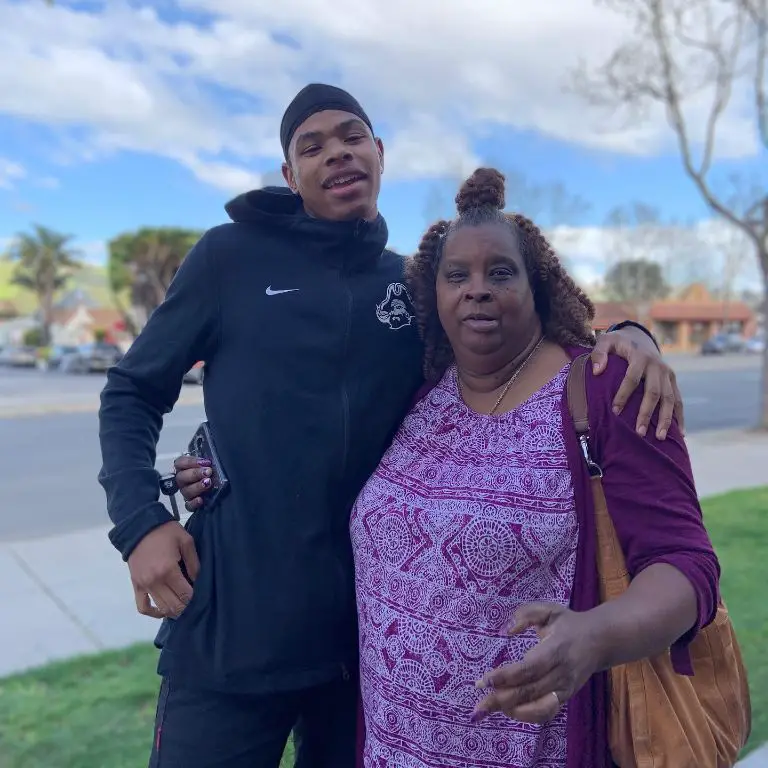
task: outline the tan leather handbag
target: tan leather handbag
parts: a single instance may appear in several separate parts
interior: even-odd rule
[[[746,674],[739,645],[725,605],[721,601],[714,621],[700,632],[690,645],[694,676],[679,675],[674,671],[669,653],[612,668],[609,672],[610,703],[608,733],[613,760],[621,768],[732,768],[748,738],[751,726],[751,706]],[[621,595],[628,587],[630,581],[623,554],[608,509],[601,481],[602,471],[589,454],[589,420],[585,373],[588,356],[584,355],[573,361],[567,384],[568,403],[582,451],[589,469],[594,500],[597,537],[597,553],[601,600],[611,600]]]

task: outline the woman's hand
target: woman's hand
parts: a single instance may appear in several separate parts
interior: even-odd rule
[[[630,396],[644,379],[645,383],[644,395],[636,423],[636,431],[644,436],[648,429],[652,414],[659,407],[656,436],[659,440],[665,440],[674,415],[677,419],[680,429],[684,434],[684,422],[683,403],[674,372],[665,362],[651,339],[640,329],[629,327],[603,334],[599,337],[591,355],[595,375],[602,373],[606,367],[609,353],[613,353],[626,360],[629,364],[625,377],[613,401],[614,412],[618,415],[622,411]]]
[[[473,722],[478,722],[492,712],[501,712],[515,720],[532,723],[544,723],[555,717],[563,704],[576,693],[601,666],[601,642],[596,625],[589,612],[576,612],[555,603],[531,603],[519,609],[509,630],[510,635],[518,634],[533,626],[542,640],[525,655],[521,662],[504,665],[489,672],[476,684],[480,688],[491,688],[492,692],[479,702],[472,715]]]
[[[201,507],[203,503],[202,496],[210,490],[212,473],[210,461],[187,455],[183,455],[176,458],[174,462],[175,476],[179,490],[185,500],[185,506],[188,511],[192,512]]]

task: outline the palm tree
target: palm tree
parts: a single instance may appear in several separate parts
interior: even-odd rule
[[[64,287],[73,272],[81,266],[78,252],[69,246],[72,236],[59,233],[39,225],[33,225],[33,233],[20,233],[12,243],[8,253],[9,259],[16,264],[12,279],[13,283],[34,293],[38,301],[44,344],[49,344],[54,298],[57,291]]]

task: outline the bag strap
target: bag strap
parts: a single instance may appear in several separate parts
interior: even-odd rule
[[[574,359],[569,370],[566,388],[569,409],[578,440],[589,474],[594,507],[597,546],[596,559],[600,583],[601,600],[612,599],[621,595],[629,586],[629,578],[623,553],[608,508],[602,485],[603,470],[592,458],[589,446],[590,425],[586,381],[586,369],[589,359],[589,354],[585,354]]]
[[[588,402],[586,386],[586,368],[590,355],[583,354],[573,360],[568,375],[566,387],[566,395],[571,416],[581,449],[589,471],[590,477],[595,478],[602,478],[603,473],[601,468],[593,459],[590,452],[588,439],[590,430]]]
[[[588,354],[583,354],[573,360],[568,374],[566,390],[569,408],[576,432],[579,437],[589,433],[589,421],[588,404],[586,390],[586,366],[589,356]]]

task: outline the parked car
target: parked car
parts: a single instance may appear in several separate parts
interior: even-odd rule
[[[701,348],[701,354],[705,355],[712,354],[723,354],[735,352],[739,352],[744,350],[744,341],[739,334],[733,333],[721,333],[714,335],[703,344]]]
[[[761,354],[764,352],[766,343],[764,337],[760,335],[756,335],[746,341],[745,344],[744,351],[750,354]]]
[[[78,347],[73,345],[56,345],[51,348],[47,363],[47,367],[50,369],[56,369],[60,368],[62,359],[66,356],[78,353]]]
[[[61,371],[67,373],[82,373],[105,372],[123,358],[123,352],[117,345],[105,342],[99,342],[80,346],[73,352],[63,355],[59,364]]]
[[[4,348],[0,354],[0,365],[12,367],[23,367],[28,368],[37,366],[37,352],[36,348],[29,346],[9,346]]]
[[[199,361],[184,375],[183,382],[202,385],[204,376],[204,361]]]

